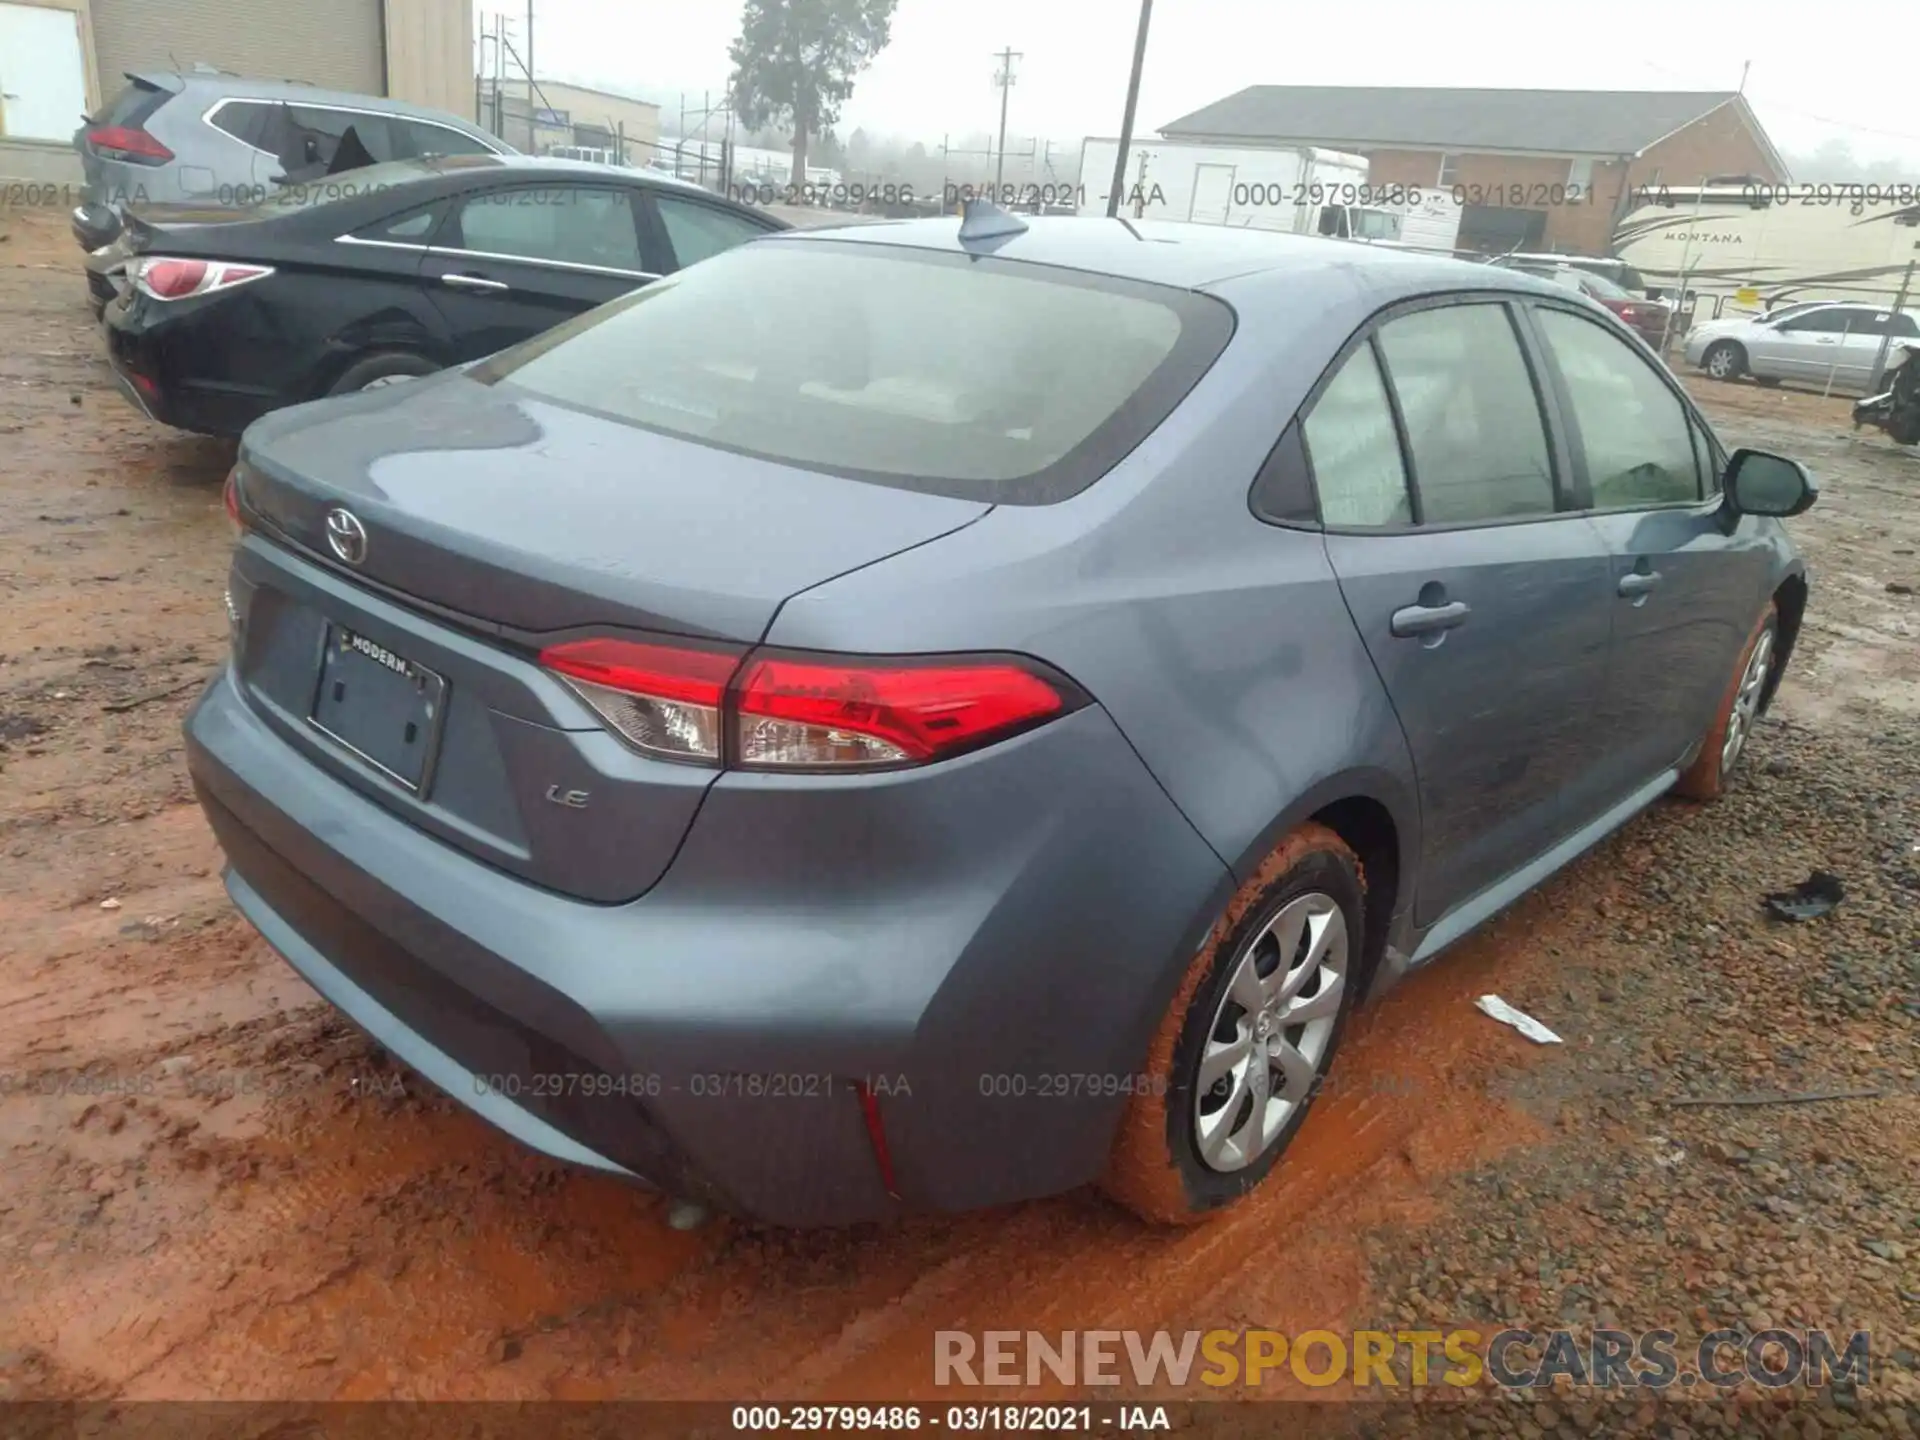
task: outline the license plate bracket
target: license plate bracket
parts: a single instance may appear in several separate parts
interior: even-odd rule
[[[325,625],[314,695],[307,723],[395,784],[423,796],[430,782],[446,706],[446,682],[442,676],[339,624]]]

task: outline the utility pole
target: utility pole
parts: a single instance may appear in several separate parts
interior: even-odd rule
[[[1139,90],[1149,29],[1152,0],[1142,0],[1133,59],[1107,212],[1109,218],[1117,218],[1119,211],[1120,197],[1125,183],[1127,158],[1132,139]]]
[[[1881,337],[1867,393],[1871,396],[1880,393],[1885,374],[1886,362],[1890,349],[1892,337],[1892,325]],[[1895,316],[1904,313],[1917,261],[1910,259],[1907,263],[1900,288],[1894,306]]]
[[[527,74],[527,86],[529,114],[533,114],[535,106],[534,31],[534,7],[533,0],[527,0],[526,11],[526,53],[525,66]]]
[[[1024,58],[1023,52],[1014,52],[1008,47],[997,54],[1002,66],[995,76],[1002,93],[1000,112],[995,179],[996,196],[1001,188],[1003,176],[1009,91],[1014,81],[1013,60]]]

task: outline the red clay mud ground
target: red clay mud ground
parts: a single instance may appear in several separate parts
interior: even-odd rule
[[[1088,1193],[980,1215],[829,1234],[771,1232],[723,1219],[688,1234],[666,1228],[662,1201],[533,1158],[373,1052],[234,916],[219,885],[219,854],[188,793],[177,727],[226,642],[220,599],[229,541],[219,494],[231,447],[166,432],[130,410],[111,386],[70,241],[56,215],[14,213],[0,242],[0,1398],[933,1398],[933,1331],[1566,1324],[1699,1327],[1720,1318],[1871,1327],[1884,1366],[1870,1396],[1913,1399],[1920,1299],[1920,1099],[1920,598],[1920,491],[1920,456],[1846,428],[1846,402],[1742,386],[1695,386],[1730,439],[1801,453],[1824,480],[1821,505],[1792,526],[1815,567],[1815,597],[1797,662],[1736,792],[1715,808],[1665,804],[1360,1018],[1323,1100],[1266,1195],[1216,1223],[1188,1232],[1152,1232]],[[1756,901],[1818,866],[1842,875],[1850,896],[1829,919],[1789,930],[1762,919]],[[1830,1397],[1765,1420],[1766,1433],[1911,1433],[1900,1404],[1852,1409]],[[1574,1408],[1490,1403],[1446,1416],[1511,1433],[1586,1433]],[[1783,1108],[1670,1108],[1674,1095],[1874,1088],[1877,1098]],[[1471,1008],[1489,990],[1539,1015],[1570,1043],[1536,1048]]]

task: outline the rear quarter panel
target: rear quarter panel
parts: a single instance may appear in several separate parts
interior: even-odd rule
[[[1000,506],[978,523],[935,543],[823,584],[786,602],[768,634],[770,644],[877,652],[1007,650],[1037,655],[1071,674],[1106,709],[1182,813],[1238,878],[1245,879],[1283,831],[1333,800],[1366,794],[1388,807],[1399,827],[1403,874],[1419,838],[1410,760],[1403,734],[1343,603],[1319,533],[1271,526],[1252,515],[1247,498],[1256,473],[1329,356],[1380,301],[1336,259],[1309,280],[1273,294],[1257,282],[1226,289],[1242,318],[1235,339],[1174,415],[1116,468],[1081,494],[1053,506]],[[1161,1005],[1185,957],[1168,956],[1169,969],[1149,987]]]
[[[211,303],[194,329],[199,342],[215,347],[223,367],[267,378],[291,403],[320,397],[355,359],[377,350],[406,350],[444,366],[455,360],[445,321],[423,289],[419,273],[425,251],[410,248],[343,244],[334,237],[367,224],[371,213],[361,204],[324,206],[283,220],[197,227],[155,240],[153,248],[272,265],[278,273]],[[397,212],[408,205],[391,202],[380,213]]]

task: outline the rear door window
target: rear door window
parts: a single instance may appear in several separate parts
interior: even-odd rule
[[[388,122],[398,154],[394,158],[416,158],[430,155],[453,156],[492,153],[490,148],[477,139],[448,126],[402,117],[389,117]]]
[[[1778,325],[1780,330],[1793,333],[1838,333],[1860,330],[1868,317],[1859,311],[1845,307],[1830,307],[1803,312],[1789,318]]]
[[[1685,406],[1634,348],[1597,323],[1565,311],[1543,307],[1535,311],[1543,339],[1565,384],[1572,411],[1573,441],[1584,458],[1594,507],[1601,510],[1642,508],[1698,500],[1702,494],[1700,459]]]
[[[469,197],[460,207],[458,239],[447,243],[468,251],[539,262],[553,262],[634,273],[644,273],[630,192],[612,187],[572,186],[543,186],[496,190]]]
[[[1458,524],[1505,520],[1555,512],[1556,496],[1545,424],[1527,363],[1504,303],[1461,303],[1417,311],[1388,320],[1378,332],[1378,342],[1406,430],[1420,519],[1423,524]]]
[[[290,177],[309,180],[326,174],[335,163],[349,132],[373,164],[397,159],[386,116],[313,105],[279,103],[270,105],[258,147],[277,157]]]

